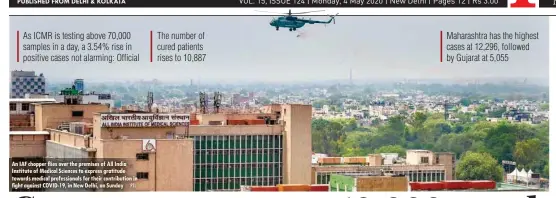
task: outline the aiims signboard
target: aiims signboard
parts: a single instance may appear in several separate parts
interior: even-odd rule
[[[104,127],[163,127],[167,127],[188,126],[190,121],[189,114],[160,114],[142,113],[137,114],[101,114],[101,126]]]

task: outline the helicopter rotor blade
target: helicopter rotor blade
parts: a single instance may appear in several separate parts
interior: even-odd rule
[[[322,12],[326,10],[317,10],[315,11],[308,11],[304,12],[290,13],[293,14],[304,14],[318,12]]]
[[[258,10],[254,10],[257,12],[261,12],[268,13],[276,14],[285,15],[289,13],[285,13],[273,12]]]

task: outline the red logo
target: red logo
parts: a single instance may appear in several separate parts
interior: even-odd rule
[[[529,0],[516,0],[516,2],[511,4],[510,5],[511,8],[535,8],[536,6],[536,4],[534,3],[530,3]]]

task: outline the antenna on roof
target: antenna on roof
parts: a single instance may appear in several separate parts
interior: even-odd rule
[[[207,106],[207,100],[206,96],[207,97],[205,93],[203,92],[199,92],[199,102],[200,110],[201,114],[206,114]]]
[[[149,112],[152,112],[152,108],[154,101],[154,97],[153,92],[148,92],[147,101],[147,109],[148,107],[147,111]]]
[[[220,92],[215,92],[214,95],[214,107],[215,113],[219,113],[220,108],[221,104],[221,100],[222,96]]]

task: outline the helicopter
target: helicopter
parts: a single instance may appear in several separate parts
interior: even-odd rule
[[[290,32],[291,31],[296,31],[296,30],[305,26],[305,24],[330,24],[331,22],[335,24],[335,18],[338,14],[331,16],[330,15],[330,20],[326,21],[322,21],[307,19],[295,16],[292,15],[295,14],[304,14],[316,12],[321,12],[326,10],[309,11],[307,12],[292,13],[290,8],[289,13],[275,13],[278,14],[285,14],[285,16],[281,16],[277,18],[273,18],[270,22],[269,24],[274,27],[275,27],[277,32],[280,28],[288,28]],[[260,12],[265,12],[267,11],[257,11]],[[274,12],[266,12],[268,13],[272,13]]]

